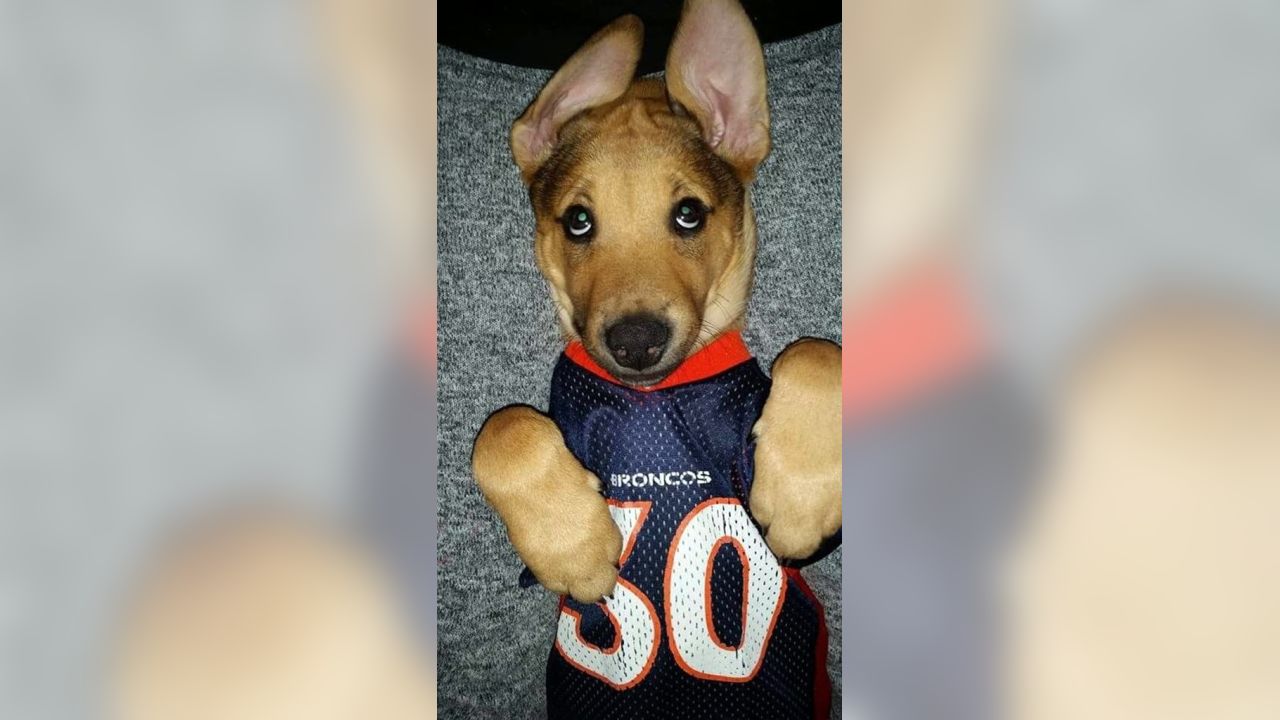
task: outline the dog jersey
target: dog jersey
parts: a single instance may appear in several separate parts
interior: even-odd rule
[[[553,719],[644,720],[659,718],[791,720],[828,717],[830,700],[824,609],[795,568],[782,566],[772,553],[748,510],[755,447],[751,436],[771,383],[735,332],[707,345],[656,387],[637,389],[618,384],[576,344],[568,348],[553,372],[550,412],[571,452],[598,477],[624,544],[618,582],[611,598],[592,606],[563,598],[547,674],[548,716]]]

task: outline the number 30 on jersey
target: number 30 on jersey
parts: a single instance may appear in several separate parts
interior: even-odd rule
[[[767,549],[743,505],[733,498],[714,498],[697,505],[681,521],[670,545],[664,576],[665,624],[660,620],[650,599],[636,586],[620,577],[613,596],[600,605],[615,630],[612,646],[603,647],[590,643],[581,635],[580,614],[566,605],[562,610],[557,631],[556,648],[571,665],[617,689],[627,689],[643,681],[652,666],[664,633],[675,661],[683,671],[700,679],[727,682],[744,682],[753,678],[759,669],[785,598],[786,578],[772,553]],[[726,544],[736,550],[743,569],[741,635],[736,645],[725,644],[717,635],[713,620],[711,580],[715,557]],[[625,540],[621,561],[624,565],[648,516],[650,502],[610,502],[610,511]]]

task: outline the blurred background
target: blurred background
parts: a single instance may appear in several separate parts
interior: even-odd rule
[[[994,123],[987,133],[992,156],[979,210],[981,236],[973,245],[988,294],[988,308],[1018,365],[1043,382],[1052,379],[1052,369],[1071,356],[1072,343],[1111,310],[1164,286],[1184,286],[1269,304],[1280,298],[1280,143],[1280,89],[1270,76],[1280,60],[1280,8],[1268,3],[1233,0],[1210,5],[1196,2],[1058,2],[1043,0],[1011,4],[1005,23],[1009,48],[995,75]]]
[[[374,387],[402,335],[403,314],[375,250],[386,229],[342,89],[327,64],[314,6],[303,2],[243,0],[85,3],[17,1],[0,5],[0,318],[0,716],[11,718],[94,718],[99,671],[126,589],[167,534],[215,507],[259,500],[305,508],[323,517],[351,515],[352,484],[359,476]],[[433,483],[429,465],[420,469],[424,485]]]
[[[355,488],[376,460],[370,406],[420,380],[426,398],[431,334],[404,331],[431,325],[410,311],[379,238],[414,224],[389,226],[375,169],[383,153],[364,144],[311,5],[287,0],[117,0],[107,3],[4,0],[0,8],[0,717],[50,719],[96,717],[100,664],[130,583],[161,540],[201,511],[259,497],[359,526]],[[1007,42],[995,67],[987,147],[968,209],[975,229],[962,257],[1003,375],[1037,413],[1091,327],[1156,286],[1179,285],[1247,298],[1252,307],[1280,303],[1280,89],[1280,6],[1266,2],[1026,0],[995,16]],[[393,425],[424,455],[380,474],[432,486],[429,415],[408,410]],[[846,315],[854,312],[861,255],[853,245],[846,252]],[[1008,449],[999,435],[986,441],[996,454]]]

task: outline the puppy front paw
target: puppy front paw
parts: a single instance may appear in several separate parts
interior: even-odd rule
[[[622,538],[599,491],[600,481],[582,466],[568,450],[559,431],[550,418],[527,406],[510,406],[489,417],[477,438],[473,456],[473,473],[482,493],[504,522],[513,547],[540,584],[552,592],[568,595],[581,602],[594,603],[611,594],[616,584]]]
[[[581,524],[576,526],[568,525],[554,532],[555,537],[550,542],[537,538],[511,536],[518,553],[542,586],[555,593],[569,596],[582,603],[594,603],[612,595],[617,581],[621,539],[617,528],[606,508],[601,515],[582,507],[578,513]]]
[[[841,361],[839,345],[823,340],[803,339],[787,347],[774,363],[770,396],[755,427],[755,473],[749,501],[752,514],[766,530],[766,541],[778,558],[803,559],[813,555],[824,540],[841,528]]]

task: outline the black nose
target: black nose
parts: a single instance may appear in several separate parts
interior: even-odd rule
[[[657,364],[662,356],[670,336],[669,327],[663,322],[651,316],[637,315],[624,318],[607,329],[605,333],[605,343],[615,360],[620,366],[636,370],[642,370]]]

